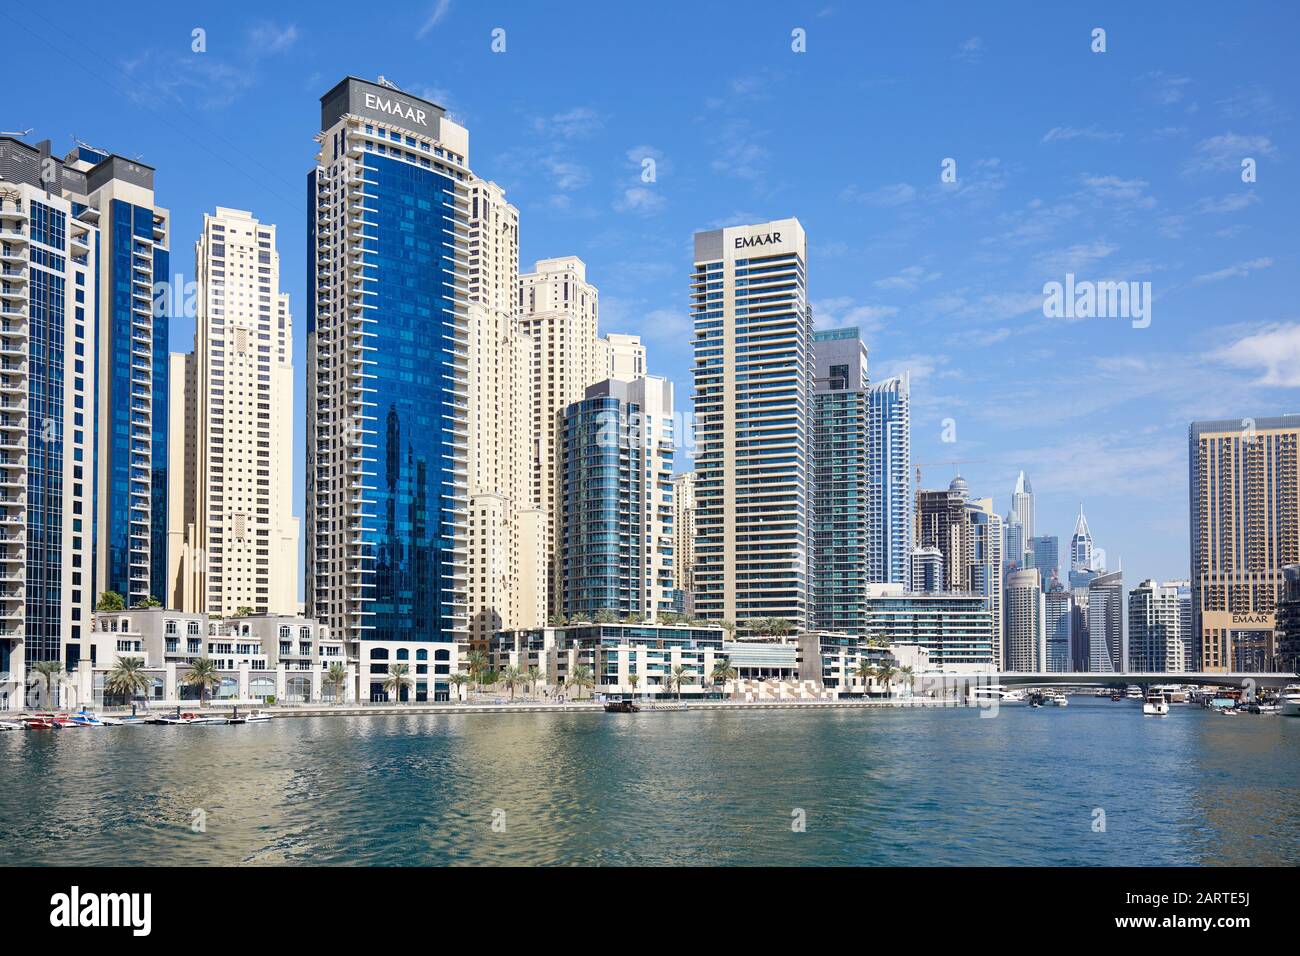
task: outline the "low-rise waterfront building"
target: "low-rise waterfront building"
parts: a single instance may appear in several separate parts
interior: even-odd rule
[[[995,631],[992,612],[984,595],[978,593],[949,591],[928,593],[908,592],[901,584],[868,584],[866,605],[868,633],[891,648],[901,644],[918,646],[928,653],[928,670],[954,674],[990,672],[996,668],[997,660],[994,647]]]

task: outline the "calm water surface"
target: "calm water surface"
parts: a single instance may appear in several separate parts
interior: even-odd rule
[[[104,728],[0,734],[0,864],[802,864],[1295,864],[1300,855],[1300,719],[1219,715],[1178,706],[1168,718],[1142,718],[1137,703],[1073,698],[1069,708],[1006,708],[994,719],[980,719],[975,709],[385,717],[280,719],[258,726]],[[206,833],[190,832],[194,809],[206,812]],[[796,807],[806,814],[806,832],[791,832]],[[1096,807],[1105,813],[1105,832],[1093,832]],[[496,810],[504,810],[505,833],[491,828]]]

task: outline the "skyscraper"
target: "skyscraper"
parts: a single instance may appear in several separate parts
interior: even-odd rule
[[[673,460],[673,407],[671,382],[659,377],[644,377],[628,382],[610,379],[587,388],[586,398],[568,407],[562,436],[563,538],[560,558],[563,584],[562,612],[567,616],[593,616],[603,612],[655,622],[661,612],[670,610],[673,585],[673,508],[671,479]]]
[[[1029,549],[1033,556],[1033,566],[1038,569],[1043,580],[1045,590],[1049,590],[1051,581],[1055,578],[1059,579],[1060,566],[1059,557],[1059,539],[1054,535],[1034,536],[1030,541]]]
[[[584,399],[587,387],[609,378],[610,354],[597,337],[598,292],[586,279],[586,264],[576,256],[537,261],[534,272],[519,276],[518,306],[521,330],[532,341],[533,426],[532,449],[533,465],[532,492],[534,505],[547,517],[548,614],[560,613],[563,587],[559,556],[564,532],[562,527],[560,449],[567,407]]]
[[[1035,535],[1035,517],[1034,496],[1031,484],[1022,469],[1019,474],[1012,496],[1012,511],[1016,514],[1023,532],[1023,542],[1026,550],[1029,550],[1029,543]],[[1023,565],[1023,559],[1019,559],[1019,563]]]
[[[964,591],[970,586],[965,573],[966,563],[963,557],[963,529],[967,519],[967,502],[969,491],[965,480],[957,475],[946,490],[916,490],[917,502],[915,512],[915,540],[917,548],[936,548],[942,556],[945,576],[945,590]],[[998,551],[1002,550],[1000,541]]]
[[[863,635],[865,626],[865,586],[870,580],[870,567],[880,528],[870,528],[869,413],[866,348],[855,327],[817,331],[813,335],[815,358],[812,434],[814,485],[813,524],[815,625],[820,630]]]
[[[1181,612],[1177,586],[1157,585],[1154,580],[1144,580],[1128,594],[1128,668],[1134,671],[1183,672],[1187,670],[1185,659],[1181,620]]]
[[[1283,566],[1300,561],[1300,414],[1283,416],[1195,422],[1189,428],[1190,550],[1194,624],[1202,671],[1263,670],[1275,667],[1274,627],[1276,606],[1283,588]]]
[[[496,631],[542,627],[546,620],[545,537],[547,522],[532,496],[532,449],[535,399],[532,388],[532,341],[520,329],[517,314],[519,214],[498,185],[478,178],[468,182],[469,325],[468,442],[467,602],[468,636],[474,648],[483,651]]]
[[[1000,518],[994,509],[990,498],[965,501],[960,554],[963,563],[955,590],[962,590],[981,595],[987,603],[990,610],[994,633],[994,657],[999,666],[1005,666],[1005,653],[1003,600],[1004,596],[1004,535]]]
[[[1006,578],[1003,668],[1009,671],[1034,672],[1046,669],[1045,597],[1042,591],[1037,570],[1030,568],[1010,573]]]
[[[48,140],[35,146],[0,136],[0,348],[4,353],[0,384],[0,534],[0,709],[23,709],[28,664],[45,660],[75,666],[89,637],[95,583],[92,577],[94,446],[98,392],[94,345],[97,301],[101,293],[102,223],[115,223],[100,210],[115,191],[110,176],[123,161],[113,156],[92,180],[79,161],[51,158]],[[151,324],[148,289],[137,318],[143,335]],[[150,469],[145,465],[142,492],[149,492]],[[142,271],[151,282],[153,258]],[[87,202],[97,188],[101,192],[96,203]]]
[[[944,590],[944,567],[942,554],[934,547],[916,548],[911,554],[911,571],[910,590],[919,593],[936,593]]]
[[[1122,571],[1096,574],[1087,584],[1087,611],[1089,654],[1089,671],[1111,673],[1124,671],[1127,658],[1126,617]]]
[[[686,472],[675,476],[672,481],[674,513],[673,528],[674,543],[673,548],[673,589],[693,595],[694,585],[696,523],[695,472]]]
[[[258,221],[249,212],[217,207],[215,214],[204,214],[203,232],[196,244],[196,321],[193,353],[172,355],[169,525],[169,588],[161,597],[173,609],[221,617],[247,607],[257,613],[297,614],[299,522],[292,514],[293,410],[292,324],[287,293],[281,293],[276,226]]]
[[[167,596],[167,554],[169,315],[174,296],[169,257],[169,213],[154,202],[154,169],[142,163],[80,145],[64,162],[85,175],[84,205],[91,207],[100,231],[97,335],[93,351],[97,361],[95,484],[95,591],[116,590],[131,605],[152,597],[161,600]]]
[[[307,611],[339,635],[360,642],[373,697],[384,696],[375,661],[410,659],[402,642],[462,642],[466,634],[466,589],[469,301],[467,288],[469,195],[468,133],[434,104],[386,85],[347,77],[321,98],[320,150],[308,180],[307,533]],[[416,680],[416,699],[446,695],[446,680]],[[437,649],[435,659],[454,657],[454,649]]]
[[[623,381],[631,381],[647,375],[647,362],[646,349],[638,335],[611,333],[598,339],[598,346],[605,356],[605,377]]]
[[[908,575],[908,560],[914,546],[914,501],[911,485],[910,426],[910,372],[884,379],[869,387],[868,463],[868,579],[873,582],[905,583]]]
[[[694,327],[697,502],[696,613],[706,619],[730,619],[742,627],[756,618],[783,617],[799,632],[809,627],[811,607],[810,583],[812,482],[810,411],[813,369],[811,325],[806,295],[806,236],[798,220],[788,219],[697,233],[690,299]]]
[[[1004,522],[1004,564],[1008,572],[1018,569],[1023,569],[1026,565],[1025,558],[1027,550],[1025,534],[1019,513],[1013,509],[1007,515]]]
[[[1056,580],[1046,590],[1044,596],[1046,662],[1045,671],[1064,672],[1072,670],[1074,665],[1076,611],[1072,592]]]
[[[1071,586],[1075,588],[1074,572],[1088,572],[1094,570],[1093,540],[1081,503],[1075,529],[1070,544],[1070,558]],[[1086,586],[1086,580],[1082,583]]]

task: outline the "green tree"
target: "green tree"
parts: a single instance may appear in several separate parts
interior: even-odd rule
[[[324,676],[324,684],[333,688],[335,703],[339,702],[343,696],[341,689],[348,679],[348,673],[345,665],[334,661],[329,667]]]
[[[122,657],[117,659],[105,680],[105,689],[112,694],[125,696],[128,702],[138,696],[143,696],[152,685],[152,679],[144,671],[145,659],[137,657]]]
[[[863,656],[860,660],[855,674],[863,681],[864,689],[868,688],[870,682],[876,673],[875,667],[871,662],[868,657]]]
[[[720,658],[715,661],[712,676],[713,681],[721,684],[725,686],[728,682],[735,681],[738,677],[738,673],[727,658]],[[733,698],[736,689],[733,685]]]
[[[537,666],[530,666],[525,675],[529,685],[529,691],[530,695],[535,695],[536,691],[536,685],[542,678],[541,672]]]
[[[126,605],[124,597],[118,592],[110,590],[101,593],[95,607],[95,611],[104,611],[108,612],[121,611],[126,609]]]
[[[409,676],[409,665],[404,663],[391,663],[388,668],[388,674],[382,685],[386,693],[391,692],[391,698],[394,702],[401,703],[401,691],[410,686],[411,680]]]
[[[208,689],[221,686],[221,678],[217,670],[216,663],[209,658],[202,657],[193,661],[182,679],[185,684],[198,687],[200,692],[200,705],[205,706]]]
[[[31,679],[38,682],[43,680],[46,688],[45,698],[47,706],[58,707],[58,702],[55,693],[56,681],[60,680],[64,672],[63,664],[56,660],[43,660],[34,662],[30,666],[29,671]]]
[[[676,697],[680,700],[682,686],[684,682],[688,682],[693,675],[689,669],[682,665],[677,665],[673,667],[669,677],[669,686],[676,688]]]
[[[728,638],[733,639],[737,628],[735,623],[729,620],[723,620],[717,621],[717,625],[728,632]]]
[[[148,597],[139,601],[132,605],[133,609],[145,609],[149,608],[162,607],[162,602],[152,595],[149,595]]]
[[[882,661],[875,669],[876,674],[881,683],[884,685],[886,696],[890,696],[890,681],[896,672],[896,668],[887,661]]]
[[[254,608],[247,606],[240,606],[236,608],[233,616],[237,618],[242,618],[252,616],[255,612]]]
[[[581,700],[583,690],[594,687],[594,677],[591,668],[585,665],[577,664],[574,668],[568,679],[568,683],[574,686],[578,689],[578,699]]]
[[[488,664],[487,657],[481,650],[472,650],[467,657],[467,666],[469,675],[472,681],[481,687],[483,674],[487,669]]]
[[[635,696],[637,684],[639,683],[640,675],[634,672],[628,674],[628,682],[632,689],[633,696]]]
[[[460,698],[459,689],[469,682],[469,676],[464,672],[458,671],[449,675],[449,682],[457,691],[456,696],[458,700]]]
[[[618,617],[615,611],[608,609],[601,609],[595,614],[594,623],[599,624],[613,624],[618,623]]]
[[[524,682],[524,676],[522,671],[517,666],[511,665],[505,668],[501,676],[502,683],[507,687],[510,692],[510,697],[513,702],[515,688]]]

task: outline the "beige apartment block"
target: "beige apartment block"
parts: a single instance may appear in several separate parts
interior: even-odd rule
[[[531,376],[534,344],[520,329],[515,307],[518,284],[519,213],[495,183],[474,179],[468,183],[469,217],[468,257],[469,299],[469,402],[467,610],[470,642],[481,647],[498,630],[542,626],[545,621],[545,564],[535,558],[541,535],[532,494],[532,455],[534,404]]]
[[[582,400],[588,387],[608,378],[609,353],[597,336],[598,292],[586,279],[585,262],[573,256],[538,261],[533,272],[519,276],[519,322],[532,347],[533,434],[531,444],[533,459],[532,489],[533,505],[546,516],[546,554],[548,589],[548,614],[558,613],[562,595],[559,565],[562,530],[558,505],[561,500],[559,454],[567,406]]]
[[[1189,430],[1189,485],[1193,650],[1199,654],[1196,670],[1212,672],[1268,670],[1275,666],[1275,614],[1283,583],[1283,566],[1300,562],[1300,414],[1269,417],[1193,422]]]
[[[629,382],[647,375],[647,350],[638,335],[610,333],[599,339],[599,346],[604,353],[606,369],[604,378]]]
[[[195,345],[191,355],[172,355],[168,533],[172,548],[169,606],[186,612],[225,616],[247,607],[257,614],[295,614],[298,609],[298,557],[299,521],[292,513],[294,427],[292,325],[287,294],[280,291],[276,226],[258,221],[250,212],[217,206],[215,214],[205,214],[203,231],[195,246],[197,287]]]
[[[690,592],[694,592],[694,581],[696,518],[695,472],[686,472],[673,477],[674,542],[673,585],[675,589]]]

